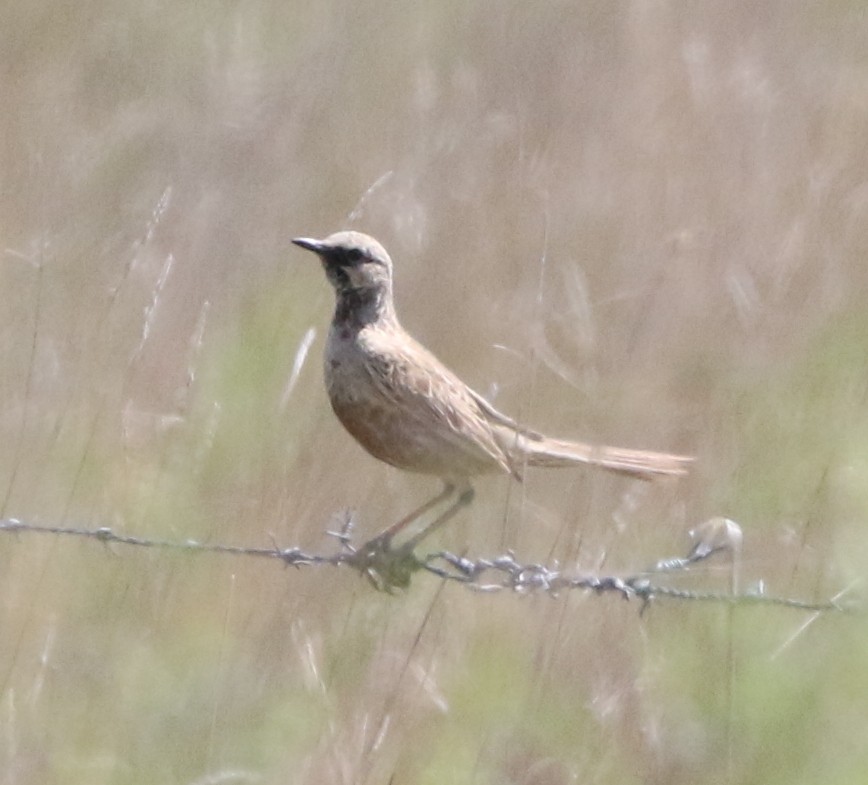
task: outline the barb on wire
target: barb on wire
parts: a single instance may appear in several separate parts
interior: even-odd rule
[[[769,595],[761,591],[731,594],[677,589],[653,580],[653,576],[683,571],[728,549],[726,545],[716,542],[710,546],[697,543],[687,557],[660,560],[649,568],[627,576],[605,576],[574,574],[538,563],[522,564],[511,551],[493,558],[470,559],[444,550],[418,558],[410,548],[392,546],[378,537],[357,547],[352,541],[352,520],[348,517],[340,530],[327,532],[339,542],[339,550],[331,555],[309,553],[297,548],[239,546],[193,540],[154,539],[119,533],[108,527],[89,528],[31,524],[14,518],[0,520],[0,532],[48,534],[91,539],[107,544],[202,553],[215,553],[276,559],[288,566],[348,566],[360,572],[378,589],[389,592],[409,586],[413,573],[424,571],[448,581],[458,582],[477,592],[511,591],[523,594],[542,592],[555,595],[567,590],[583,590],[598,593],[615,593],[626,599],[636,598],[642,602],[643,609],[654,600],[661,598],[735,605],[773,605],[811,612],[863,612],[856,604],[840,602],[838,597],[818,602]]]

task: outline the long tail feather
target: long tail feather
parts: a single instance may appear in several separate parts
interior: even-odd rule
[[[581,464],[603,468],[610,471],[645,480],[660,476],[680,476],[685,475],[694,459],[689,456],[590,444],[554,439],[535,434],[518,434],[512,433],[513,443],[510,451],[518,463],[525,462],[530,466],[563,467]]]

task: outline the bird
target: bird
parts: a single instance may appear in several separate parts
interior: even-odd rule
[[[644,480],[686,474],[693,458],[689,456],[589,444],[548,437],[522,425],[500,411],[468,385],[404,329],[396,313],[393,292],[393,262],[379,241],[359,231],[340,231],[321,239],[297,236],[292,243],[317,255],[335,294],[335,308],[324,351],[324,380],[333,411],[348,432],[372,457],[405,471],[436,476],[442,481],[444,490],[393,524],[372,541],[387,549],[393,537],[449,498],[453,501],[437,518],[408,541],[411,548],[473,499],[472,479],[485,474],[507,474],[520,481],[527,466],[556,467],[584,465]]]

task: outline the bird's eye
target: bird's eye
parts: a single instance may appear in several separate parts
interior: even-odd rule
[[[357,248],[352,248],[346,251],[345,256],[348,262],[352,263],[356,263],[362,260],[363,256],[363,252]]]

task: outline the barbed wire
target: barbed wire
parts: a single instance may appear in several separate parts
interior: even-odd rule
[[[578,589],[600,594],[613,592],[627,599],[639,599],[643,608],[660,598],[731,605],[763,605],[784,607],[809,612],[863,613],[864,609],[857,603],[840,601],[845,592],[826,600],[817,602],[766,594],[762,588],[753,591],[728,593],[679,589],[655,581],[653,577],[680,572],[723,552],[734,550],[730,541],[701,539],[687,556],[664,559],[630,576],[574,574],[539,563],[521,563],[511,551],[497,557],[472,559],[441,550],[419,558],[410,548],[394,547],[377,537],[357,547],[352,543],[352,519],[348,518],[340,530],[327,532],[339,542],[339,549],[333,554],[308,553],[299,548],[241,546],[203,542],[195,539],[175,540],[142,537],[117,532],[109,527],[50,526],[29,523],[14,518],[0,519],[0,532],[11,534],[42,534],[89,539],[102,543],[144,548],[277,559],[287,566],[299,568],[309,566],[348,566],[360,572],[378,589],[389,592],[408,587],[414,573],[424,571],[447,581],[458,582],[477,592],[511,591],[522,594],[545,592],[551,595]],[[733,524],[725,519],[714,519],[710,522]]]

